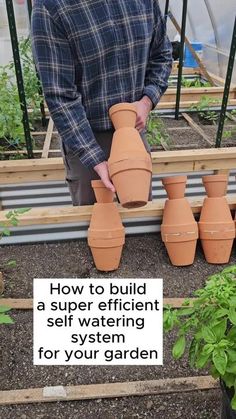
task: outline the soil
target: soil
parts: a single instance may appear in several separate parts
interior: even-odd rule
[[[222,266],[208,265],[205,260],[199,245],[194,265],[186,268],[178,268],[171,266],[159,234],[130,237],[127,238],[120,268],[117,272],[106,274],[96,271],[86,241],[70,241],[61,243],[9,246],[0,248],[1,269],[5,278],[5,290],[4,297],[15,298],[25,298],[32,297],[32,281],[34,277],[78,277],[89,278],[98,277],[117,278],[122,277],[133,278],[137,276],[145,278],[164,277],[164,295],[170,297],[183,297],[192,296],[194,291],[203,285],[206,278],[210,275],[221,270]],[[174,332],[164,336],[164,366],[149,367],[113,366],[50,367],[32,366],[32,312],[15,310],[12,314],[16,324],[1,327],[1,348],[2,354],[0,390],[6,390],[55,385],[72,385],[111,382],[117,382],[182,377],[207,374],[206,370],[198,372],[189,368],[186,357],[177,362],[171,359],[171,349],[175,336]],[[184,393],[170,395],[135,397],[108,400],[104,399],[76,402],[55,403],[0,407],[0,417],[6,419],[43,419],[78,418],[82,419],[161,418],[200,418],[215,419],[220,418],[220,406],[221,392],[217,389],[212,391]],[[5,265],[11,259],[16,260],[16,268],[10,268]],[[230,264],[236,264],[236,257],[233,253]]]

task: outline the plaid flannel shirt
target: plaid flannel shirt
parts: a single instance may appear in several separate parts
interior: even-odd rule
[[[103,152],[95,139],[93,131],[111,130],[112,125],[108,115],[109,106],[121,102],[134,102],[147,95],[155,106],[166,89],[172,65],[172,50],[171,45],[166,35],[165,24],[157,0],[34,0],[32,19],[32,39],[35,61],[40,75],[47,104],[56,127],[61,137],[66,154],[79,157],[82,163],[87,167],[93,167],[105,160]]]

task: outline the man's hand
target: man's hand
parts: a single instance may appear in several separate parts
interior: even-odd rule
[[[94,169],[96,172],[100,177],[105,186],[110,190],[115,193],[115,188],[110,179],[108,170],[108,166],[106,161],[103,162],[95,166]]]
[[[140,132],[145,128],[149,112],[150,112],[153,106],[152,102],[149,98],[148,96],[144,96],[140,101],[137,101],[133,103],[136,106],[137,112],[136,126],[135,128]]]

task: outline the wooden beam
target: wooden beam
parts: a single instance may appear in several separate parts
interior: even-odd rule
[[[0,299],[0,306],[3,305],[15,310],[32,310],[33,308],[33,299],[21,299],[7,298],[4,298]],[[164,298],[163,303],[163,304],[167,305],[171,305],[174,308],[180,308],[187,297],[185,298]],[[194,298],[189,298],[190,302],[190,306],[194,300]]]
[[[211,146],[213,145],[213,142],[203,130],[199,125],[194,122],[190,115],[186,114],[187,113],[182,113],[182,115],[184,118],[188,123],[203,139]]]
[[[200,68],[202,72],[202,73],[210,83],[211,83],[213,87],[215,84],[214,80],[211,77],[199,57],[194,49],[186,36],[185,37],[185,42],[187,45],[197,63]],[[178,23],[177,21],[171,12],[169,12],[169,16],[174,26],[179,34],[181,34],[181,28]]]
[[[201,71],[199,67],[193,68],[187,67],[183,67],[183,75],[188,76],[188,75],[193,76],[191,75],[201,76]],[[178,75],[178,63],[175,67],[174,64],[172,70],[171,75],[176,76]]]
[[[50,149],[51,144],[52,136],[54,125],[54,123],[51,117],[50,117],[48,125],[48,127],[44,143],[42,154],[41,158],[48,158],[48,154]]]
[[[18,155],[27,154],[27,150],[25,149],[21,149],[23,150],[19,150],[13,151],[14,150],[8,151],[2,151],[1,150],[0,155]],[[59,149],[50,149],[48,154],[61,153],[61,150]],[[43,150],[44,149],[34,149],[33,152],[35,154],[42,154]],[[189,127],[184,127],[185,129]]]
[[[67,223],[86,222],[90,221],[93,206],[82,206],[80,207],[67,206],[63,207],[53,207],[33,208],[26,213],[19,216],[19,226],[39,225],[56,224]],[[165,202],[165,199],[147,203],[145,207],[133,209],[126,209],[118,205],[118,209],[122,220],[138,218],[161,218],[163,214],[163,210]],[[194,214],[199,214],[201,210],[204,197],[199,197],[201,198],[188,199]],[[6,216],[9,210],[0,211],[0,223],[10,227],[10,223],[7,219]],[[228,203],[233,211],[236,207],[236,196],[228,196]]]
[[[41,136],[46,134],[46,131],[33,131],[32,133],[31,131],[31,136]],[[58,131],[54,131],[53,130],[52,135],[58,134]]]
[[[193,149],[173,151],[161,151],[152,153],[153,170],[153,174],[175,173],[182,172],[187,172],[205,170],[228,170],[235,169],[236,165],[236,147],[228,147],[230,148],[212,149]],[[61,157],[56,158],[24,160],[0,161],[0,184],[6,184],[23,183],[39,181],[64,180],[65,176],[63,161]]]
[[[191,392],[201,390],[207,390],[219,388],[218,382],[209,376],[200,376],[196,377],[189,377],[169,379],[170,378],[156,380],[115,383],[97,384],[70,386],[62,386],[39,388],[33,388],[18,390],[9,390],[0,392],[0,405],[23,404],[53,402],[64,401],[101,399],[112,398],[134,396],[155,395]]]
[[[224,87],[193,87],[189,88],[181,88],[181,105],[184,106],[186,102],[192,101],[192,102],[196,101],[200,101],[201,97],[206,95],[213,100],[219,100],[219,107],[223,97]],[[174,102],[176,96],[177,88],[169,88],[161,98],[160,103],[170,103]],[[230,99],[236,99],[236,89],[231,87],[230,92]],[[212,106],[216,106],[218,104],[212,103]]]
[[[168,102],[164,102],[164,98],[163,96],[161,100],[158,104],[155,109],[160,110],[174,110],[175,108],[175,103],[174,101]],[[184,101],[181,100],[180,105],[180,109],[188,109],[192,107],[193,106],[198,104],[200,100],[200,98],[199,96],[197,100],[190,100],[190,97],[187,97],[188,100]],[[228,106],[236,106],[236,99],[229,99]],[[215,107],[219,106],[218,107],[220,108],[220,102],[218,105],[217,104],[211,105]],[[215,100],[216,99],[217,99],[216,95],[214,95]],[[209,95],[212,96],[214,96],[213,95]]]

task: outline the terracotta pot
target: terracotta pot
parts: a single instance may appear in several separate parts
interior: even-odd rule
[[[95,195],[96,199],[98,203],[112,203],[114,198],[114,193],[107,188],[105,186],[101,180],[94,180],[91,182]]]
[[[108,163],[109,173],[112,181],[116,189],[119,200],[122,206],[128,208],[135,208],[143,206],[148,202],[149,193],[152,175],[152,163],[151,158],[144,146],[141,138],[136,128],[120,128],[114,133],[110,158],[109,158]]]
[[[125,231],[117,208],[114,203],[107,203],[103,204],[98,203],[94,205],[91,218],[90,226],[88,230],[88,245],[90,246],[96,267],[99,271],[112,271],[118,269],[121,257],[123,246],[125,242]]]
[[[184,198],[185,189],[187,181],[187,176],[176,176],[172,177],[167,177],[162,179],[162,183],[165,188],[166,191],[169,199],[175,199]]]
[[[218,175],[213,175],[203,176],[202,178],[205,189],[208,197],[220,197],[226,195],[227,191],[228,176],[226,175],[220,174]]]
[[[195,220],[190,206],[188,202],[184,197],[179,199],[167,200],[165,204],[163,215],[163,221],[161,227],[161,233],[162,239],[165,244],[171,263],[175,266],[186,266],[191,265],[194,261],[198,236],[198,226]]]
[[[109,115],[116,130],[120,128],[127,127],[132,127],[134,128],[136,124],[137,112],[136,107],[134,104],[128,103],[122,103],[114,105],[109,109]]]
[[[227,201],[225,197],[220,197],[216,198],[205,198],[202,209],[199,224],[199,229],[201,242],[205,257],[208,263],[217,264],[224,264],[229,262],[230,257],[235,236],[235,226]]]

